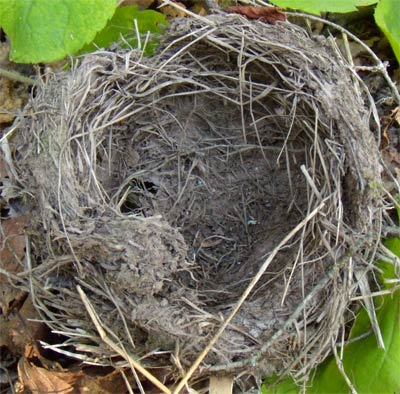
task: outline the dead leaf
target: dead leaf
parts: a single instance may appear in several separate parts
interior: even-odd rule
[[[240,14],[247,17],[249,19],[260,20],[267,23],[271,24],[275,24],[279,21],[286,21],[286,16],[284,12],[278,7],[268,7],[258,6],[242,5],[237,6],[231,6],[226,8],[226,11]]]
[[[22,266],[19,262],[23,259],[25,252],[25,245],[24,230],[29,221],[29,216],[20,216],[18,217],[13,217],[2,221],[0,229],[0,267],[4,270],[14,275],[22,270]],[[8,316],[11,311],[12,311],[15,299],[19,299],[21,291],[11,285],[6,275],[0,273],[0,282],[1,286],[0,297],[0,306],[3,315]]]
[[[32,320],[38,320],[40,317],[33,304],[30,298],[25,293],[25,301],[20,301],[24,304],[18,308],[18,312],[8,317],[4,315],[0,315],[0,346],[4,346],[8,348],[11,353],[22,355],[26,350],[27,346],[33,346],[38,339],[44,339],[45,333],[45,328],[44,324]]]
[[[191,11],[201,16],[206,16],[208,13],[206,9],[199,3],[195,3],[191,9]]]
[[[123,0],[123,2],[119,5],[122,6],[130,6],[134,5],[138,7],[139,10],[143,10],[149,8],[154,2],[154,0]]]
[[[125,381],[120,371],[115,370],[105,375],[99,367],[96,373],[90,373],[84,369],[82,376],[79,377],[75,386],[75,393],[79,393],[84,394],[88,393],[105,394],[123,393],[127,392],[127,389]],[[136,388],[136,384],[132,381],[130,383],[131,388]],[[128,375],[131,374],[129,370],[124,374]]]
[[[17,217],[13,217],[2,221],[1,226],[2,231],[0,233],[0,263],[2,268],[12,273],[16,274],[20,268],[18,261],[24,257],[25,240],[24,239],[24,231],[29,221],[29,216],[19,216]]]
[[[78,377],[77,374],[61,371],[51,371],[37,366],[24,357],[22,357],[18,364],[18,372],[20,385],[23,390],[22,392],[32,392],[32,394],[47,393],[59,393],[65,394],[74,393],[74,385]]]
[[[389,130],[393,125],[393,123],[397,123],[397,126],[400,126],[400,106],[399,106],[392,110],[390,116],[386,116],[382,118],[382,123],[383,129],[381,147],[380,145],[381,150],[385,149],[386,148],[390,145]]]
[[[173,18],[178,17],[185,17],[188,15],[183,11],[178,9],[170,5],[167,5],[160,8],[160,12],[161,12],[167,17]],[[177,1],[174,2],[183,8],[186,9],[186,7],[184,4]]]
[[[22,88],[17,88],[13,81],[9,79],[4,77],[0,77],[0,123],[8,123],[12,122],[18,110],[20,110],[24,104],[28,95],[20,90]]]
[[[104,374],[105,368],[97,367],[84,368],[78,367],[75,371],[73,367],[68,370],[64,370],[56,364],[51,368],[45,368],[32,361],[26,357],[22,357],[18,363],[19,385],[21,394],[29,390],[34,394],[44,393],[65,394],[73,393],[76,394],[85,394],[89,393],[98,394],[102,394],[127,393],[127,389],[125,381],[120,371],[116,370]],[[131,382],[131,389],[137,386]]]

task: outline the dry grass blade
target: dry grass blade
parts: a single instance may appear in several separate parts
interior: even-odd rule
[[[336,345],[337,344],[332,343],[332,347],[336,362],[339,370],[344,379],[348,386],[350,390],[351,394],[358,394],[358,393],[355,388],[350,379],[347,375],[344,369],[342,360],[340,358],[337,352]]]
[[[357,271],[355,271],[355,275],[357,279],[360,290],[363,297],[363,303],[365,308],[367,312],[374,332],[377,340],[378,347],[381,349],[385,349],[385,346],[382,335],[377,318],[376,313],[375,306],[372,298],[368,297],[371,292],[369,286],[368,281],[364,274]]]
[[[101,339],[113,350],[127,361],[128,361],[131,366],[138,371],[144,376],[165,394],[171,394],[171,391],[156,378],[150,373],[139,363],[135,360],[109,338],[106,333],[102,327],[97,314],[92,305],[80,286],[77,287],[78,292],[87,311],[99,334]]]

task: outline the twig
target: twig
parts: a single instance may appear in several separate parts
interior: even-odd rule
[[[335,357],[337,366],[342,376],[346,382],[349,388],[350,388],[351,394],[357,394],[357,392],[355,388],[347,375],[344,369],[343,363],[338,354],[337,351],[335,344],[333,342],[332,346],[333,352]]]
[[[18,128],[19,124],[15,124],[17,125],[13,125],[9,130],[8,129],[5,133],[1,138],[0,140],[0,144],[1,144],[9,138],[14,132],[17,128]]]
[[[28,77],[24,76],[19,73],[15,71],[8,70],[1,67],[0,68],[0,75],[6,78],[13,80],[30,85],[37,85],[37,81],[34,80]]]
[[[370,293],[365,295],[357,296],[351,298],[351,301],[364,300],[368,298],[372,298],[380,296],[388,295],[392,294],[396,291],[400,289],[400,287],[398,286],[394,286],[396,287],[393,287],[389,290],[383,290]],[[395,284],[397,281],[394,281]],[[393,282],[389,282],[389,283],[393,283]],[[386,283],[388,282],[386,281],[385,281]]]

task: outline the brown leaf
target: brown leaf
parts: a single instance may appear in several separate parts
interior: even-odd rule
[[[0,346],[6,346],[12,354],[23,354],[26,350],[27,346],[32,346],[39,339],[44,339],[45,333],[45,328],[44,324],[37,321],[40,317],[33,305],[31,299],[25,293],[25,300],[20,300],[23,304],[19,309],[18,313],[13,314],[8,317],[2,314],[0,316]]]
[[[170,5],[167,5],[160,8],[160,12],[162,12],[165,16],[169,18],[182,17],[186,17],[187,15],[185,12]],[[176,1],[174,2],[186,10],[186,6],[183,3]]]
[[[12,274],[16,274],[22,270],[22,266],[19,262],[23,259],[25,252],[25,247],[24,230],[29,220],[28,216],[20,216],[18,217],[13,217],[2,221],[0,229],[0,267],[4,270]],[[8,316],[11,311],[15,306],[14,300],[18,300],[21,291],[11,285],[6,275],[0,273],[0,283],[1,287],[0,294],[0,307],[2,310],[3,315]]]
[[[284,12],[278,7],[248,6],[250,5],[241,5],[237,6],[231,6],[226,8],[226,11],[240,14],[245,16],[249,19],[261,20],[262,21],[270,24],[274,24],[279,21],[286,21],[286,16]]]
[[[154,0],[123,0],[121,4],[118,6],[122,7],[127,6],[131,6],[133,5],[138,7],[140,11],[148,8],[154,3]]]
[[[384,116],[382,119],[382,126],[383,128],[381,145],[380,147],[382,150],[387,148],[390,144],[389,129],[394,125],[392,124],[397,123],[396,127],[400,126],[400,106],[397,106],[396,108],[392,110],[390,116]]]
[[[16,86],[13,81],[4,77],[0,77],[0,109],[1,107],[0,116],[0,123],[8,123],[12,122],[14,118],[18,111],[23,106],[28,94],[24,92],[22,93]]]
[[[0,263],[2,268],[14,274],[18,272],[21,267],[19,262],[24,256],[25,241],[24,238],[24,232],[29,220],[29,216],[20,216],[14,217],[2,221],[0,235]],[[0,275],[0,280],[4,280],[4,276]]]
[[[83,394],[87,393],[106,394],[123,393],[127,392],[127,389],[125,381],[121,373],[117,369],[105,375],[103,373],[100,367],[96,374],[90,373],[84,370],[82,374],[78,380],[75,386],[75,393]],[[132,382],[130,382],[132,388],[136,388],[136,385]],[[126,374],[130,375],[130,370]]]
[[[105,369],[100,367],[85,369],[80,367],[64,370],[55,363],[52,368],[47,368],[37,365],[37,359],[35,363],[31,361],[26,357],[22,357],[18,365],[19,380],[21,389],[20,392],[28,392],[28,390],[34,394],[44,393],[81,394],[91,393],[92,394],[103,394],[126,393],[128,390],[124,379],[121,373],[117,369],[104,374]],[[136,388],[135,384],[131,381],[131,388]]]
[[[67,394],[74,393],[74,385],[78,377],[77,374],[61,371],[51,371],[37,366],[29,361],[23,356],[18,363],[18,370],[20,385],[23,389],[23,392],[32,392],[32,394],[47,393],[58,393]]]

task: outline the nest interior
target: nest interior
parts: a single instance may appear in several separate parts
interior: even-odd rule
[[[70,71],[48,76],[48,81],[39,87],[26,109],[13,144],[15,176],[21,190],[35,196],[32,203],[37,215],[31,237],[34,268],[29,276],[35,303],[48,325],[68,339],[57,346],[80,358],[99,361],[114,353],[100,339],[75,289],[78,284],[84,289],[105,328],[132,354],[144,356],[150,365],[171,365],[170,354],[184,367],[190,364],[225,320],[257,274],[261,275],[202,365],[209,370],[259,370],[265,375],[288,369],[304,372],[322,360],[345,320],[350,298],[356,287],[349,267],[368,270],[367,244],[373,239],[379,214],[374,193],[380,180],[378,150],[370,128],[370,103],[366,92],[330,39],[310,37],[302,28],[288,23],[269,25],[226,14],[196,20],[188,18],[175,20],[154,55],[145,58],[140,51],[100,51],[82,58]],[[260,273],[260,268],[270,256],[272,261]]]

